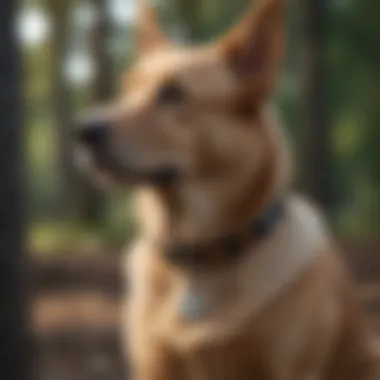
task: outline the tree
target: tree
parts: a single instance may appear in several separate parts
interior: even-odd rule
[[[16,7],[16,1],[4,0],[1,5],[0,22],[0,82],[1,86],[0,107],[2,118],[2,126],[0,130],[0,157],[2,169],[0,192],[0,209],[1,271],[1,304],[3,305],[0,322],[0,335],[2,340],[0,362],[1,367],[0,371],[2,379],[23,380],[30,376],[31,370],[29,359],[29,338],[27,334],[26,309],[27,272],[25,270],[24,241],[25,243],[24,186],[25,173],[23,172],[22,153],[22,142],[20,94],[20,68],[19,55],[14,34],[14,26]]]
[[[331,189],[330,184],[331,153],[330,148],[330,127],[328,121],[326,86],[326,50],[327,28],[327,0],[322,0],[301,0],[302,14],[301,13],[302,25],[303,73],[303,111],[303,144],[301,176],[302,184],[306,191],[311,195],[321,204],[326,207],[330,206]]]
[[[103,103],[109,101],[113,91],[113,63],[109,47],[109,40],[111,29],[111,22],[106,0],[91,0],[91,3],[96,13],[95,21],[93,26],[92,35],[92,58],[95,64],[95,77],[92,89],[92,103]],[[83,187],[82,219],[87,222],[98,224],[104,215],[105,195],[103,191],[96,187],[90,181],[85,181]]]
[[[71,0],[60,1],[54,0],[48,0],[47,4],[52,23],[51,57],[52,61],[51,70],[51,97],[53,118],[57,137],[59,176],[58,196],[60,207],[60,212],[71,215],[73,209],[77,182],[76,173],[73,163],[72,140],[72,109],[70,88],[65,77],[65,65],[67,61],[69,42],[69,37],[70,13],[72,2]]]
[[[185,32],[185,37],[191,41],[199,41],[202,37],[201,13],[202,9],[201,3],[199,0],[195,0],[191,1],[182,0],[179,1],[177,6],[179,18],[183,25]]]

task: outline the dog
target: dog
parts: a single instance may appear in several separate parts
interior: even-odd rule
[[[276,85],[284,49],[284,0],[262,0],[233,30],[217,41],[201,47],[182,47],[172,44],[161,31],[152,8],[142,5],[137,30],[138,61],[123,79],[121,95],[111,105],[90,113],[81,121],[76,133],[86,168],[106,180],[134,188],[140,231],[124,262],[128,291],[123,318],[123,332],[134,379],[141,380],[380,380],[379,356],[356,294],[354,283],[340,256],[339,249],[317,208],[308,201],[290,191],[292,169],[290,149],[271,101]]]

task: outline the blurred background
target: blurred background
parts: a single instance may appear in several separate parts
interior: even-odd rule
[[[133,29],[137,0],[23,0],[17,12],[16,27],[22,51],[24,105],[26,109],[25,117],[28,212],[28,250],[31,259],[34,279],[33,300],[31,306],[33,341],[35,349],[38,379],[122,379],[125,370],[118,343],[120,282],[119,263],[121,247],[133,238],[134,228],[127,191],[101,192],[77,173],[72,161],[71,130],[77,114],[86,107],[110,99],[118,90],[120,76],[134,60]],[[288,51],[277,99],[284,121],[295,148],[298,168],[296,186],[312,195],[323,208],[347,253],[346,257],[360,280],[363,298],[375,327],[380,325],[376,312],[380,310],[380,156],[380,5],[377,0],[296,0],[288,2]],[[203,42],[215,37],[235,22],[252,1],[244,0],[157,0],[155,4],[168,34],[178,41]]]

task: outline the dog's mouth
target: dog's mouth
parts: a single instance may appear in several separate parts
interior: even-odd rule
[[[147,184],[157,186],[168,186],[174,184],[181,177],[181,171],[177,165],[170,163],[165,163],[153,165],[149,168],[123,162],[116,156],[105,150],[97,150],[81,147],[76,153],[76,160],[79,168],[87,172],[91,175],[99,174],[103,177],[105,176],[113,182],[121,184],[130,185]]]

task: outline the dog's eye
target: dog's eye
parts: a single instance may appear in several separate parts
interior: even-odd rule
[[[182,103],[185,97],[185,93],[183,87],[179,84],[174,82],[170,82],[162,87],[159,91],[157,97],[157,103],[161,105],[178,105]]]

